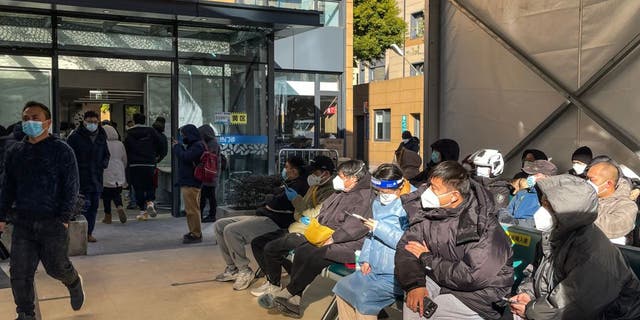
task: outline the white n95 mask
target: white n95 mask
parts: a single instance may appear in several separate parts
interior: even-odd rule
[[[543,232],[549,232],[553,229],[554,223],[553,218],[547,209],[541,206],[533,215],[535,224],[535,228]]]

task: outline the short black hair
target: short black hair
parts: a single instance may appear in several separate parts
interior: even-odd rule
[[[163,125],[166,124],[166,119],[163,117],[160,116],[156,118],[155,121],[156,122],[162,123]]]
[[[389,163],[380,165],[373,173],[372,176],[379,180],[393,180],[397,181],[403,178],[403,173],[401,169],[397,165]]]
[[[91,110],[84,112],[84,116],[83,119],[94,118],[100,119],[100,117],[97,112]]]
[[[146,118],[143,114],[139,113],[137,113],[133,115],[133,120],[134,124],[139,125],[144,125],[146,122]]]
[[[346,176],[355,176],[358,181],[359,181],[364,177],[368,170],[365,169],[365,163],[360,160],[349,160],[339,165],[338,171],[343,173]]]
[[[33,101],[28,101],[25,105],[23,109],[23,114],[28,108],[35,107],[39,108],[43,110],[45,114],[45,119],[49,120],[50,118],[51,120],[51,112],[49,108],[45,105],[39,102]]]
[[[434,178],[440,178],[445,185],[454,189],[464,196],[468,195],[470,191],[470,180],[468,172],[462,165],[455,161],[444,161],[435,166],[430,173],[430,180]]]
[[[291,156],[285,161],[291,166],[297,170],[300,176],[304,175],[305,171],[304,169],[305,165],[306,165],[304,160],[301,157],[293,155],[295,156]]]

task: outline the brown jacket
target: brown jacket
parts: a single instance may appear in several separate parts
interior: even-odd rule
[[[620,179],[615,192],[612,196],[599,199],[598,216],[594,223],[602,230],[609,239],[613,239],[626,236],[634,227],[638,208],[635,202],[631,201],[629,197],[631,189],[628,181],[624,179]]]

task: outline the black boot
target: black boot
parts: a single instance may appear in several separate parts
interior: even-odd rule
[[[73,310],[76,311],[80,310],[82,307],[84,302],[85,296],[83,288],[82,277],[78,275],[78,279],[75,283],[68,287],[69,292],[70,296],[70,302]]]

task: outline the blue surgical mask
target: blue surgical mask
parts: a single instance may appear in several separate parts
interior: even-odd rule
[[[527,186],[529,188],[531,188],[535,186],[536,182],[536,177],[532,175],[530,176],[528,176],[526,180]]]
[[[44,132],[43,123],[44,122],[38,121],[23,121],[22,124],[22,130],[26,135],[30,137],[35,138],[39,136]]]
[[[441,157],[440,152],[439,152],[435,150],[431,152],[431,160],[433,163],[437,163],[441,162]]]
[[[93,132],[95,132],[98,128],[98,124],[92,123],[86,123],[85,126],[86,127],[88,131]]]
[[[287,171],[286,168],[283,168],[282,173],[281,171],[281,176],[283,180],[287,180],[288,179],[287,175]]]

